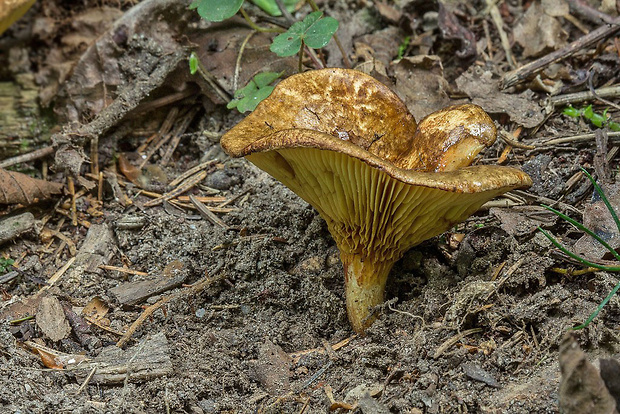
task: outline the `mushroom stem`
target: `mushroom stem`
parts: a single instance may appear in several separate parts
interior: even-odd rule
[[[377,316],[372,314],[372,308],[383,303],[385,286],[388,275],[394,263],[372,260],[371,258],[342,252],[341,257],[344,269],[345,279],[345,293],[347,312],[351,324],[356,333],[363,335],[366,329],[373,323]]]

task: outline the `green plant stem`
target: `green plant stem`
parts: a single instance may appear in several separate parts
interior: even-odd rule
[[[569,256],[574,259],[588,266],[601,270],[615,272],[620,272],[620,267],[605,266],[591,262],[571,252],[563,246],[552,236],[547,232],[540,227],[537,227],[556,247]]]
[[[252,21],[250,17],[244,9],[245,8],[241,7],[240,11],[242,15],[250,27],[255,30],[261,32],[265,32],[284,33],[284,30],[279,28],[266,28],[259,26]]]
[[[351,69],[352,65],[340,41],[338,36],[334,33],[333,37],[341,53],[343,58],[343,62],[346,68]],[[306,2],[310,5],[314,12],[315,11],[320,11],[320,10],[314,1],[315,0],[306,0]]]
[[[603,191],[596,181],[588,172],[588,171],[581,167],[582,172],[583,172],[593,185],[597,193],[601,198],[609,211],[616,225],[619,232],[620,232],[620,221],[616,213],[614,208],[613,208],[605,195]],[[619,261],[620,258],[617,257]]]
[[[576,327],[573,327],[572,330],[579,330],[584,328],[588,326],[592,321],[600,312],[602,309],[609,301],[620,289],[620,283],[618,283],[605,299],[601,302],[597,308],[584,323]]]
[[[301,73],[302,71],[303,58],[305,47],[303,40],[302,39],[301,47],[299,51],[298,69],[298,73]]]
[[[557,215],[564,220],[568,222],[574,226],[578,229],[584,232],[593,238],[602,245],[613,255],[616,260],[620,261],[620,256],[608,243],[595,233],[580,223],[566,215],[554,209],[549,206],[542,204],[543,207]]]

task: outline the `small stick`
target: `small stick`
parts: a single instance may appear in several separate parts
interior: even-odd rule
[[[172,300],[186,296],[196,295],[214,282],[222,278],[221,276],[212,279],[206,276],[202,279],[177,293],[165,297],[161,299],[154,304],[146,308],[143,312],[124,334],[121,339],[117,342],[116,346],[120,348],[124,347],[131,338],[133,334],[144,321],[158,309]]]
[[[508,63],[511,68],[516,68],[516,62],[512,53],[509,40],[507,35],[503,28],[503,22],[498,8],[494,1],[490,0],[486,0],[490,15],[497,30],[499,34],[502,47],[504,49]]]
[[[214,214],[207,206],[192,195],[188,195],[191,202],[196,208],[201,216],[206,220],[224,229],[228,229],[230,227],[226,223]]]
[[[0,168],[5,168],[21,163],[29,162],[38,159],[46,157],[54,153],[54,148],[51,146],[42,148],[29,153],[23,154],[0,161]]]
[[[170,160],[180,141],[190,124],[194,119],[199,110],[199,107],[194,107],[184,116],[180,123],[177,123],[175,130],[173,132],[173,138],[170,142],[170,144],[165,153],[161,158],[160,163],[162,166],[166,166]]]
[[[187,191],[194,186],[203,180],[207,177],[207,171],[200,171],[198,173],[184,181],[184,182],[171,191],[164,194],[159,198],[149,201],[144,204],[144,207],[150,207],[158,205],[175,197]]]
[[[604,87],[590,91],[586,91],[567,94],[550,97],[550,102],[556,106],[563,106],[569,104],[593,100],[600,98],[616,98],[620,96],[620,85],[615,85],[613,86]]]
[[[218,160],[210,160],[199,164],[192,168],[186,171],[168,184],[171,187],[175,187],[188,178],[198,172],[212,166],[218,162]]]
[[[582,134],[565,137],[559,138],[552,138],[545,141],[542,141],[541,145],[550,146],[554,146],[560,144],[587,141],[595,139],[596,136],[593,132],[588,134]],[[620,132],[607,132],[608,138],[620,138]]]
[[[620,30],[620,18],[617,18],[611,23],[602,26],[564,47],[525,65],[504,75],[501,84],[502,90],[518,84],[522,82],[532,75],[542,70],[549,65],[571,56],[580,50],[589,47],[606,38],[613,35]]]
[[[97,369],[97,365],[94,365],[87,377],[85,379],[82,384],[79,388],[75,393],[76,396],[82,393],[82,392],[91,380],[94,375],[95,374]]]
[[[72,225],[77,227],[78,222],[77,217],[76,200],[75,187],[73,179],[70,175],[67,178],[68,189],[71,196],[71,202],[70,206],[71,210]]]
[[[142,276],[146,276],[149,274],[146,272],[144,272],[127,268],[120,267],[108,265],[99,265],[101,266],[97,266],[101,269],[108,270],[121,272],[123,273],[137,275]]]
[[[438,347],[434,355],[433,354],[433,359],[437,359],[451,347],[457,343],[460,340],[467,336],[484,331],[482,328],[474,328],[459,333],[450,338]]]
[[[233,78],[232,87],[233,93],[237,91],[238,87],[238,79],[240,74],[241,68],[241,59],[246,46],[252,36],[257,32],[252,30],[245,38],[242,43],[239,49],[235,66],[234,74]]]

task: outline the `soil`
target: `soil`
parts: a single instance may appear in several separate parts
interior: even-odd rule
[[[514,148],[508,161],[528,173],[534,181],[525,204],[514,208],[486,207],[455,228],[408,251],[391,272],[379,318],[363,336],[353,334],[346,315],[342,267],[335,244],[318,212],[287,188],[245,160],[229,159],[216,141],[205,138],[201,130],[227,131],[244,116],[209,103],[206,111],[193,121],[175,152],[172,163],[149,171],[174,178],[203,161],[220,160],[190,193],[197,196],[217,195],[231,201],[218,216],[225,225],[204,219],[195,210],[166,203],[150,208],[140,186],[119,174],[128,203],[113,190],[114,179],[107,182],[102,205],[95,204],[96,196],[76,200],[81,222],[76,226],[57,210],[70,211],[68,196],[31,206],[8,206],[7,215],[31,210],[40,224],[0,248],[3,257],[19,258],[18,269],[36,258],[27,271],[1,285],[0,368],[0,411],[14,413],[324,413],[329,411],[367,413],[559,413],[560,345],[568,330],[586,320],[618,282],[617,274],[600,271],[581,275],[561,274],[556,269],[582,269],[562,256],[536,227],[540,224],[572,247],[583,234],[539,206],[543,197],[561,201],[582,212],[594,194],[586,179],[567,187],[580,165],[592,168],[597,150],[593,141],[568,147]],[[572,333],[589,360],[620,356],[620,302],[616,294],[588,328]],[[119,378],[104,373],[101,363],[89,379],[85,370],[35,349],[42,345],[62,354],[112,363],[111,353],[120,337],[150,304],[159,307],[141,322],[126,346]],[[114,164],[114,153],[134,151],[147,137],[119,129],[101,129],[100,165]],[[522,143],[536,146],[540,139],[594,130],[585,120],[562,117],[558,111]],[[341,21],[352,21],[354,13],[371,7],[370,2],[322,2]],[[173,278],[176,282],[133,303],[123,303],[123,295],[131,297],[137,282],[155,280],[164,284]],[[42,297],[59,301],[71,327],[67,334],[45,322],[43,312],[56,312]],[[95,298],[108,310],[100,321],[107,331],[76,316]],[[447,57],[451,52],[436,50],[444,54],[445,76],[450,83],[466,69],[462,62]],[[500,140],[480,156],[480,163],[495,163],[507,144]],[[74,256],[77,261],[51,286],[45,282]],[[59,38],[53,38],[47,44],[27,43],[34,59],[37,46],[48,51]],[[143,272],[139,273],[98,268],[99,263]],[[39,5],[29,12],[30,19],[48,10]],[[45,235],[45,227],[61,233],[66,239]],[[19,39],[19,27],[10,29],[7,37]],[[495,120],[508,124],[508,115],[494,115]],[[148,190],[164,189],[153,178]],[[151,119],[140,119],[136,129],[148,126]],[[203,281],[202,288],[193,290],[187,285]],[[159,344],[146,355],[150,340]],[[611,171],[617,171],[617,160],[610,160]],[[63,180],[60,170],[49,178]],[[80,332],[80,320],[89,326]],[[37,318],[16,321],[25,315]],[[580,221],[582,217],[563,210]],[[60,339],[49,338],[60,331]]]

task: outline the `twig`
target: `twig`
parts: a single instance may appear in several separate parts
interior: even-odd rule
[[[503,28],[503,21],[501,17],[500,13],[495,1],[491,0],[486,0],[487,5],[489,13],[497,30],[499,34],[502,47],[505,52],[507,61],[510,67],[513,69],[516,67],[516,62],[512,53],[509,40],[507,35]]]
[[[570,143],[575,142],[580,142],[594,140],[596,136],[593,132],[588,134],[580,134],[566,137],[558,138],[552,138],[542,141],[540,145],[549,146],[554,146],[560,144]],[[607,134],[610,141],[614,141],[614,137],[616,141],[620,140],[620,132],[608,132]]]
[[[233,79],[232,85],[233,93],[238,90],[238,80],[241,68],[241,59],[246,46],[250,39],[257,31],[252,31],[247,35],[240,46],[236,61]]]
[[[601,24],[602,22],[612,24],[614,24],[614,18],[591,7],[586,4],[580,0],[567,0],[566,2],[568,3],[570,8],[573,13],[578,15],[594,24]]]
[[[75,393],[76,396],[82,393],[82,392],[86,387],[89,383],[96,372],[97,370],[97,365],[94,365],[87,377],[85,379],[82,384],[79,388]]]
[[[173,138],[170,142],[169,146],[160,161],[161,166],[166,166],[172,157],[172,156],[185,132],[199,111],[199,107],[196,106],[190,109],[190,110],[176,126],[175,130],[173,134]]]
[[[212,279],[207,276],[194,284],[174,294],[166,296],[158,301],[154,304],[146,308],[134,323],[130,326],[121,339],[117,342],[116,346],[120,348],[124,347],[131,338],[133,334],[142,324],[148,317],[165,304],[173,300],[186,296],[196,295],[197,294],[216,281],[222,278],[222,275]]]
[[[100,265],[99,268],[101,269],[113,271],[117,271],[123,273],[137,275],[142,276],[146,276],[149,274],[146,272],[144,272],[122,267],[107,265]]]
[[[567,94],[554,96],[549,99],[551,103],[556,106],[564,106],[564,105],[593,100],[600,98],[616,98],[620,96],[620,85],[614,85],[612,86],[604,87],[591,91],[586,91]]]
[[[433,359],[437,359],[451,347],[463,338],[470,335],[484,331],[482,328],[474,328],[459,333],[450,338],[438,347],[434,355],[433,354]]]
[[[191,202],[196,208],[201,216],[206,220],[224,229],[228,229],[229,227],[225,222],[218,217],[204,204],[192,195],[188,195]]]
[[[188,178],[198,172],[212,166],[219,161],[215,158],[214,160],[210,160],[199,164],[193,167],[185,172],[169,183],[169,187],[175,187]]]
[[[158,205],[175,197],[187,191],[194,186],[206,178],[208,172],[204,171],[201,171],[190,177],[178,186],[172,190],[164,194],[160,197],[156,199],[149,201],[144,204],[144,207],[150,207]]]
[[[77,226],[78,222],[77,218],[76,199],[75,187],[74,182],[72,176],[67,176],[67,184],[69,193],[71,197],[71,201],[70,205],[71,213],[72,224],[73,226]]]
[[[43,158],[54,153],[54,148],[51,146],[42,148],[29,153],[23,154],[0,161],[0,168],[5,168],[21,163],[29,162],[38,159]]]
[[[559,61],[572,55],[580,50],[588,47],[614,34],[620,30],[620,18],[616,18],[613,22],[602,26],[564,47],[525,65],[513,71],[506,73],[503,78],[501,84],[502,89],[508,88],[522,82],[532,75],[538,72],[551,64]]]

